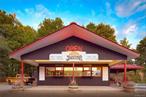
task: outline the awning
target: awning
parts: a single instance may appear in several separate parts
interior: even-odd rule
[[[120,72],[124,72],[124,64],[116,64],[118,65],[114,65],[110,66],[110,72],[113,73]],[[127,71],[137,70],[144,69],[144,68],[145,67],[134,64],[127,64],[126,69],[127,67]]]

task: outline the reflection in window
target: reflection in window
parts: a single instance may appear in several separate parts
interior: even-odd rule
[[[92,76],[100,77],[101,75],[101,67],[92,67]]]

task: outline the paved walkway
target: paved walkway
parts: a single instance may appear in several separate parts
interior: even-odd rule
[[[11,86],[5,84],[1,84],[3,85],[0,85],[0,97],[146,97],[146,92],[126,92],[122,91],[122,88],[111,87],[101,86],[79,86],[79,89],[75,90],[71,90],[67,87],[69,86],[41,86],[33,87],[27,86],[24,91],[20,90],[13,90],[12,91]]]
[[[7,83],[0,83],[0,91],[4,91],[11,90],[12,89],[11,85],[7,85]]]
[[[74,89],[74,90],[78,90],[87,91],[85,90],[92,91],[96,90],[103,91],[123,91],[123,88],[114,87],[106,86],[78,86],[78,89]],[[51,91],[56,90],[54,91],[58,90],[62,90],[60,91],[65,90],[72,90],[67,87],[69,86],[37,86],[35,87],[26,87],[25,90],[53,90]]]

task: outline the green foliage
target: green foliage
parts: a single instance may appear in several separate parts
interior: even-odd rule
[[[10,31],[7,36],[8,42],[11,49],[13,50],[20,47],[32,42],[35,40],[36,40],[37,36],[37,34],[35,30],[28,26],[17,26],[12,29],[14,30],[10,30]]]
[[[128,42],[127,38],[122,39],[124,40],[120,40],[120,44],[125,47],[130,48],[131,44],[129,44],[129,40]]]
[[[8,52],[11,50],[8,48],[8,44],[6,40],[1,36],[0,39],[0,75],[4,75],[2,76],[6,75],[5,70],[7,69],[3,66],[5,66],[5,64],[9,64],[10,62],[8,56]]]
[[[2,25],[7,24],[12,24],[13,25],[15,21],[14,22],[14,18],[12,14],[8,14],[4,11],[1,11],[0,9],[0,24],[4,24]]]
[[[28,26],[24,26],[16,19],[15,14],[8,14],[4,11],[0,11],[0,65],[1,63],[0,73],[4,73],[5,76],[14,76],[21,71],[18,70],[20,70],[20,66],[18,61],[11,59],[10,60],[8,56],[10,52],[11,51],[15,49],[25,45],[29,43],[34,41],[37,37],[37,35],[36,31],[32,28]],[[28,66],[27,68],[29,69]]]
[[[86,27],[87,29],[93,32],[95,32],[95,34],[96,34],[110,40],[114,42],[116,42],[116,39],[115,32],[114,28],[113,28],[109,25],[101,23],[97,25],[96,25],[93,23],[89,23]]]
[[[144,37],[139,43],[137,47],[137,51],[140,53],[140,57],[137,58],[136,61],[137,64],[145,67],[144,72],[145,70],[145,75],[146,73],[146,37]]]
[[[44,36],[48,34],[50,34],[60,29],[64,26],[63,23],[63,21],[59,18],[55,18],[55,20],[51,19],[46,19],[43,21],[44,22],[39,25],[40,27],[38,30],[38,37],[40,37]]]
[[[97,31],[96,30],[96,25],[93,23],[89,23],[86,27],[87,29],[93,32]]]

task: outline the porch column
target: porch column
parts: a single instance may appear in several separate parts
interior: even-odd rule
[[[125,84],[127,80],[126,76],[127,70],[127,61],[125,61],[124,64],[124,82]]]
[[[73,73],[72,77],[73,81],[75,81],[74,78],[75,80],[74,75],[74,62],[73,65]]]
[[[24,64],[22,59],[21,61],[21,82],[25,81],[24,80]]]

